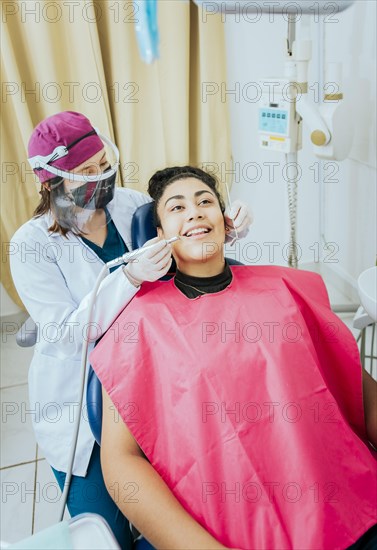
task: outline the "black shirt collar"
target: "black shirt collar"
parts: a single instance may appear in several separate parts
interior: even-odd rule
[[[188,298],[192,299],[203,294],[220,292],[226,288],[230,283],[232,279],[232,273],[229,265],[225,262],[224,270],[220,274],[210,277],[196,277],[185,274],[181,272],[177,269],[174,280],[175,284]]]

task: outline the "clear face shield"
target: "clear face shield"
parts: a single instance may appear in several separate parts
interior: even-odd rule
[[[84,163],[83,170],[79,173],[67,172],[47,163],[54,161],[68,154],[67,148],[63,146],[58,147],[47,157],[36,156],[28,160],[33,169],[43,169],[51,173],[52,178],[49,182],[50,196],[50,207],[56,221],[62,228],[81,233],[85,233],[92,218],[110,202],[114,196],[116,177],[119,165],[119,151],[115,144],[106,137],[97,132],[101,139],[108,147]],[[107,216],[103,216],[103,226],[107,223]],[[96,229],[102,226],[96,223]]]

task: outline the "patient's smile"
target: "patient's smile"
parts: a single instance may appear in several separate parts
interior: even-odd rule
[[[201,226],[190,229],[183,234],[184,237],[191,238],[200,238],[209,233],[212,230],[208,227],[202,226]]]

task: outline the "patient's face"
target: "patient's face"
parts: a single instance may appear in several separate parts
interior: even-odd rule
[[[223,246],[225,239],[225,227],[224,218],[217,198],[213,191],[204,183],[193,177],[174,181],[165,190],[158,204],[158,214],[162,225],[158,230],[159,236],[167,239],[179,235],[181,239],[173,245],[173,255],[181,271],[186,265],[213,261],[217,257],[223,259]]]

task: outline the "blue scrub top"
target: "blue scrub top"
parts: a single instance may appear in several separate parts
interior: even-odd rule
[[[83,237],[82,239],[98,256],[102,261],[106,263],[128,252],[128,249],[117,229],[107,209],[105,208],[107,227],[108,233],[105,241],[102,247]],[[111,268],[110,272],[111,272],[119,266]]]

